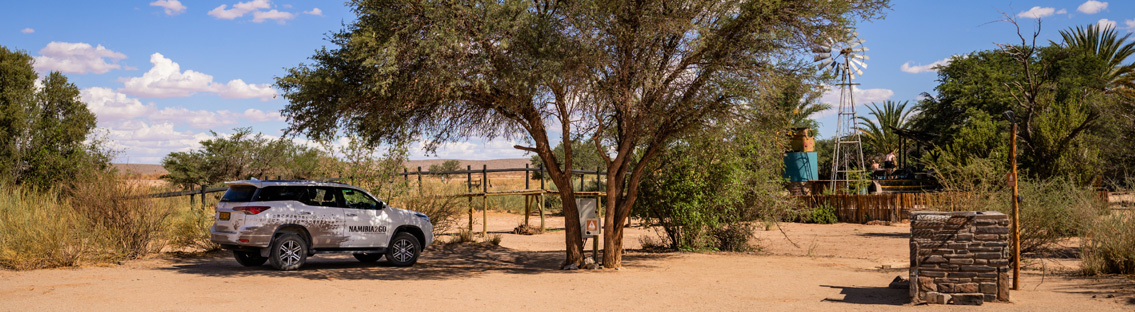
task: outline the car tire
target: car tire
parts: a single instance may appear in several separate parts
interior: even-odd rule
[[[301,236],[293,233],[286,233],[275,237],[270,246],[270,254],[269,259],[273,267],[279,270],[287,271],[299,269],[305,263],[308,251],[308,244]]]
[[[263,264],[268,261],[268,258],[261,256],[259,252],[250,252],[233,250],[234,257],[237,262],[243,266],[248,267],[259,266]]]
[[[405,232],[401,232],[395,235],[387,249],[386,258],[388,262],[394,266],[405,267],[412,266],[417,260],[421,252],[421,245],[419,241],[415,236]]]
[[[383,257],[383,254],[379,253],[367,253],[363,254],[354,254],[353,256],[359,261],[365,263],[373,263],[377,261]]]

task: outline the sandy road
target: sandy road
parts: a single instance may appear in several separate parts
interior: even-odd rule
[[[242,268],[225,253],[183,258],[168,256],[128,262],[120,266],[21,271],[0,271],[0,311],[83,311],[352,310],[496,311],[511,310],[554,311],[667,311],[676,310],[699,311],[824,311],[959,310],[964,308],[945,306],[913,307],[907,304],[906,291],[886,288],[896,275],[906,275],[908,228],[904,225],[888,226],[783,224],[786,233],[800,247],[792,246],[778,230],[758,231],[762,249],[759,253],[627,253],[624,270],[572,271],[555,270],[562,258],[562,230],[533,236],[503,234],[502,247],[464,245],[430,249],[412,269],[360,263],[348,256],[316,256],[299,272],[278,272],[268,267]],[[1025,270],[1021,290],[1012,292],[1013,303],[992,303],[964,310],[1013,311],[1135,311],[1135,283],[1124,277],[1084,278],[1065,273],[1047,273],[1042,284],[1040,270]],[[490,231],[503,233],[520,222],[520,216],[491,213],[489,223]],[[637,248],[637,238],[652,231],[635,228],[628,233],[628,247]],[[1058,269],[1069,262],[1050,261],[1046,269]],[[551,219],[548,226],[562,226],[562,220]]]

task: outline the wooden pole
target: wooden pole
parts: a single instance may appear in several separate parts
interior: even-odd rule
[[[422,192],[422,173],[421,166],[418,166],[417,168],[418,192],[420,196]]]
[[[1020,236],[1018,189],[1018,184],[1016,154],[1017,123],[1013,122],[1011,132],[1011,147],[1010,156],[1012,192],[1012,206],[1013,220],[1012,228],[1013,232],[1012,236],[1014,249],[1013,272],[1013,290],[1019,290],[1020,254]]]
[[[525,164],[525,190],[531,189],[530,188],[529,167],[529,164]]]
[[[472,196],[467,197],[468,201],[469,213],[468,228],[470,234],[473,230],[474,221],[473,220],[474,208],[472,205]],[[467,165],[467,193],[472,193],[471,188],[471,166]]]
[[[482,173],[482,187],[483,191],[482,214],[482,237],[487,239],[487,187],[488,183],[487,174],[487,164],[483,164]]]

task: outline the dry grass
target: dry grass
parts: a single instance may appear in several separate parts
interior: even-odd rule
[[[0,186],[0,266],[13,269],[34,269],[76,265],[86,257],[84,250],[87,242],[94,239],[85,222],[81,222],[75,210],[71,209],[68,201],[59,200],[54,192],[44,192],[9,186]]]

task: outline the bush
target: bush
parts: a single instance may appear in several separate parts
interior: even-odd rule
[[[397,207],[416,211],[427,215],[434,228],[434,233],[444,233],[450,230],[453,225],[455,225],[467,208],[464,199],[450,196],[444,192],[444,187],[430,187],[424,186],[419,193],[410,192],[399,197],[395,200],[390,201]]]
[[[1135,274],[1135,217],[1129,213],[1117,213],[1099,218],[1086,232],[1081,241],[1082,247],[1082,261],[1081,266],[1084,273],[1089,274],[1111,273],[1116,274]]]
[[[815,207],[804,211],[800,217],[800,222],[823,224],[833,224],[839,221],[834,208],[825,203],[818,207]]]
[[[7,186],[0,186],[0,266],[11,269],[24,270],[77,265],[83,259],[90,256],[85,248],[91,236],[86,225],[66,201],[60,200],[55,192],[39,192],[23,188]]]
[[[210,229],[214,221],[214,216],[210,209],[188,206],[180,206],[170,218],[170,229],[169,244],[175,247],[197,249],[203,251],[212,251],[220,249],[220,245],[211,241],[210,233]]]
[[[174,209],[171,201],[165,201],[143,197],[151,190],[140,187],[125,184],[113,173],[99,174],[89,181],[76,183],[68,190],[68,194],[78,214],[90,226],[92,231],[102,240],[106,241],[104,253],[112,260],[134,259],[159,250],[163,247],[161,237],[167,230],[167,219]]]

